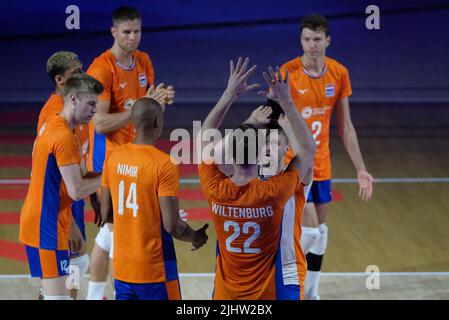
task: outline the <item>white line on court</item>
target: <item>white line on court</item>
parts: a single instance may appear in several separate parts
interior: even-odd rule
[[[449,177],[444,177],[442,178],[379,178],[374,180],[375,183],[449,183]],[[0,179],[0,185],[14,185],[29,184],[29,179]],[[332,183],[341,184],[357,184],[359,180],[352,178],[335,178],[337,179],[332,179]],[[199,184],[199,179],[180,179],[180,184]]]
[[[380,272],[379,275],[382,276],[449,276],[449,272]],[[320,275],[325,277],[330,276],[353,277],[367,277],[373,273],[359,272],[324,272]],[[182,278],[207,278],[214,277],[215,273],[181,273],[178,275]],[[27,274],[0,274],[0,280],[22,279],[31,278],[31,276]]]

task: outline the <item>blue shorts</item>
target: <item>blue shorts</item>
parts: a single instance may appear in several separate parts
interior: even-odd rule
[[[69,274],[69,254],[67,250],[50,250],[38,248],[33,247],[25,245],[30,271],[32,277],[47,278],[54,278],[64,276]]]
[[[319,181],[313,181],[311,188],[308,195],[307,202],[312,202],[316,204],[320,204],[327,203],[332,201],[331,182],[330,178],[329,180]]]
[[[301,300],[301,296],[300,287],[299,285],[282,285],[276,287],[276,300]]]
[[[114,279],[115,291],[115,296],[116,300],[181,300],[181,293],[178,279],[173,280],[171,281],[155,283],[129,283]]]

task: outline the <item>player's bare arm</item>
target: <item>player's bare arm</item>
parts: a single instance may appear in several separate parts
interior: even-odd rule
[[[294,103],[290,95],[289,76],[288,71],[287,71],[284,79],[282,76],[279,67],[277,67],[275,72],[272,67],[269,67],[268,73],[264,72],[263,75],[269,87],[269,92],[261,91],[259,94],[277,102],[283,110],[292,130],[294,139],[291,143],[293,145],[297,144],[300,154],[292,163],[299,171],[301,175],[301,182],[305,184],[310,184],[310,168],[313,168],[313,161],[317,147],[310,132],[307,125],[301,116]]]
[[[102,221],[106,223],[113,223],[113,209],[111,193],[109,188],[107,187],[102,186],[101,189],[101,200],[100,204],[101,216]]]
[[[71,252],[74,253],[80,252],[80,251],[84,250],[85,246],[85,242],[83,238],[82,234],[72,215],[71,220],[71,224],[69,242],[69,247]]]
[[[339,133],[341,139],[357,172],[357,176],[359,184],[359,197],[363,200],[367,201],[371,198],[373,190],[373,178],[371,174],[367,172],[360,149],[356,132],[351,119],[348,98],[338,100],[336,106],[336,120]]]
[[[206,231],[208,224],[203,225],[203,227],[195,231],[185,222],[184,222],[179,214],[179,202],[177,197],[171,196],[167,196],[163,197],[159,197],[159,203],[161,211],[162,220],[164,228],[167,232],[180,241],[191,242],[193,246],[192,250],[196,250],[203,246],[207,242],[208,238]]]
[[[204,122],[200,131],[204,132],[205,130],[212,129],[218,129],[232,104],[240,95],[259,87],[258,84],[247,85],[247,81],[251,74],[256,70],[257,66],[253,66],[246,72],[249,62],[249,58],[245,58],[244,62],[240,56],[235,66],[232,60],[230,62],[230,74],[227,87],[219,100],[215,106],[210,112]],[[205,141],[201,141],[201,151],[209,142]]]
[[[117,113],[109,113],[110,101],[99,101],[98,106],[98,112],[93,116],[94,126],[96,131],[101,134],[107,133],[118,129],[126,125],[130,120],[131,114],[131,110],[127,110],[123,112]]]
[[[80,200],[88,196],[96,191],[100,186],[101,180],[101,176],[97,176],[89,178],[84,178],[81,173],[81,169],[78,164],[70,165],[59,167],[62,177],[67,189],[69,196],[75,201]]]

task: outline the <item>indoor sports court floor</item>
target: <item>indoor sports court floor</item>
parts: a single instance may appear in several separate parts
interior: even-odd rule
[[[329,244],[324,260],[321,293],[321,299],[449,299],[449,196],[449,110],[446,104],[353,104],[351,110],[365,161],[370,171],[377,180],[372,200],[366,204],[358,199],[353,169],[333,126],[332,133],[333,175],[335,179],[333,186],[334,202],[331,206],[328,218],[329,232]],[[38,282],[28,277],[25,249],[18,242],[19,213],[27,191],[27,183],[30,173],[32,143],[34,139],[34,128],[40,106],[36,105],[1,106],[0,133],[0,299],[34,299],[37,295]],[[184,299],[209,299],[212,293],[215,249],[215,235],[211,224],[209,243],[199,251],[191,252],[189,246],[175,241]],[[182,165],[181,207],[189,213],[188,220],[195,228],[210,221],[206,203],[198,187],[196,165]],[[380,271],[379,289],[367,289],[366,284],[368,275],[366,267],[376,265]],[[90,252],[97,229],[93,224],[93,214],[89,207],[86,218],[87,222],[88,247]],[[192,106],[175,105],[173,110],[167,110],[166,123],[175,114],[189,113]],[[238,114],[230,115],[229,122],[238,121],[245,118],[251,109],[243,107]],[[159,146],[167,151],[172,144],[168,140],[170,130],[167,129]],[[80,298],[85,297],[88,278],[83,280]],[[201,120],[205,113],[200,110],[194,116]],[[112,291],[109,285],[107,295],[112,299]]]

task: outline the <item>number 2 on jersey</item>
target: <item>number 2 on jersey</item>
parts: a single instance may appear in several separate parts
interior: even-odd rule
[[[132,209],[133,211],[133,217],[136,217],[139,206],[138,207],[137,200],[136,183],[132,182],[129,189],[127,199],[125,204],[126,208]],[[119,215],[123,215],[124,211],[124,201],[125,187],[125,183],[122,179],[119,184],[118,201],[118,213]]]
[[[250,248],[251,243],[259,237],[260,233],[260,227],[257,223],[253,222],[245,222],[243,225],[243,233],[248,235],[250,227],[255,232],[244,242],[243,251],[245,253],[260,253],[260,248]],[[239,237],[240,233],[240,227],[238,223],[234,221],[226,221],[224,224],[224,230],[228,232],[231,226],[234,232],[226,240],[226,247],[227,251],[237,253],[241,253],[243,249],[236,247],[232,247],[232,242]]]
[[[320,135],[322,128],[322,123],[319,121],[313,121],[311,125],[311,129],[313,137],[313,138],[318,146],[320,144],[320,140],[317,140],[319,135]]]

